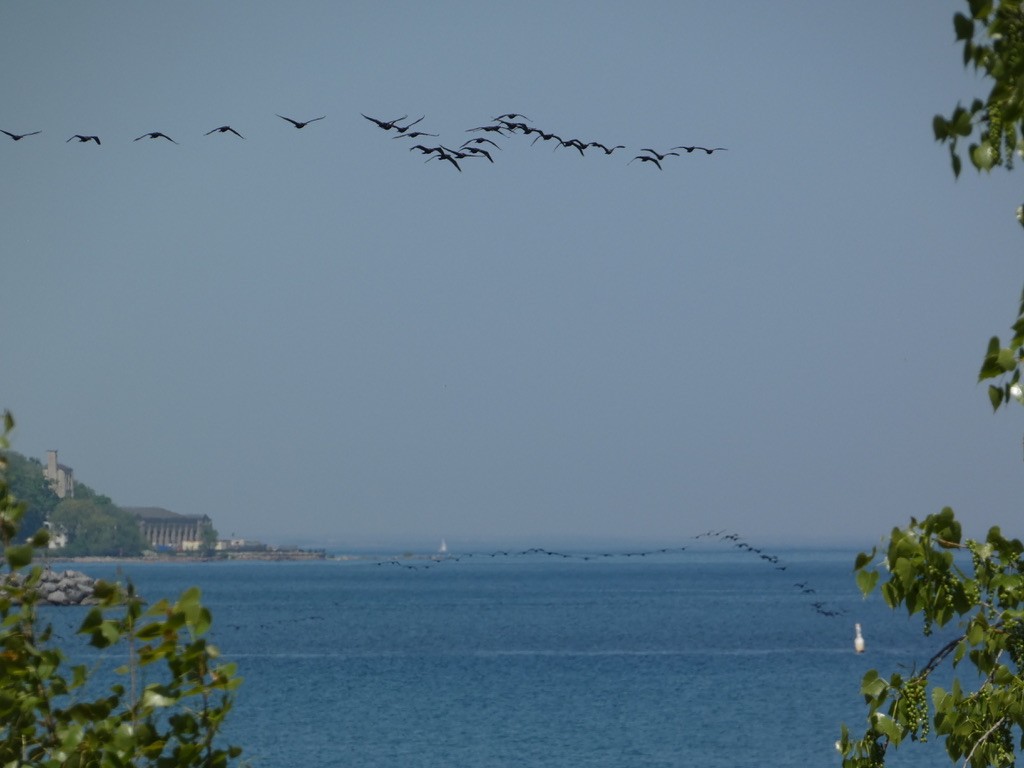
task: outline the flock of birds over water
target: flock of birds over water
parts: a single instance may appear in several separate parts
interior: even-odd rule
[[[462,173],[462,163],[478,161],[494,163],[496,154],[504,149],[498,140],[513,136],[532,137],[531,145],[551,146],[553,151],[564,150],[584,156],[596,154],[610,156],[621,150],[620,155],[631,155],[626,145],[586,138],[568,137],[535,126],[530,118],[520,113],[511,112],[492,117],[486,124],[466,129],[464,133],[475,134],[454,147],[429,141],[441,134],[430,132],[421,125],[426,115],[410,121],[408,115],[393,119],[383,119],[360,113],[368,121],[384,132],[408,145],[408,152],[418,152],[428,162],[435,160]],[[662,149],[641,147],[626,164],[649,165],[661,170],[670,157],[680,157],[694,153],[709,155],[728,150],[724,147],[682,144]],[[204,136],[220,135],[242,140],[246,138],[240,131],[226,124],[205,131]],[[66,139],[65,143],[102,145],[101,136],[77,132]],[[328,117],[324,115],[302,120],[275,113],[277,117],[299,130]],[[178,141],[163,131],[148,131],[130,140],[135,143],[144,139],[165,141],[177,145]],[[0,129],[2,133],[15,142],[42,134],[41,129],[20,133]]]
[[[558,551],[535,547],[522,550],[499,550],[487,552],[452,553],[443,551],[426,558],[393,557],[375,562],[376,566],[393,566],[411,570],[429,569],[470,559],[499,558],[546,558],[582,561],[594,561],[639,558],[654,558],[667,555],[679,554],[688,550],[685,546],[636,551],[587,553]],[[772,554],[743,540],[739,534],[722,530],[709,530],[691,537],[696,540],[717,540],[762,561],[776,571],[785,572],[789,568],[778,555]],[[847,611],[830,605],[818,598],[816,589],[807,581],[792,582],[793,589],[808,599],[809,606],[817,613],[829,619],[844,615]]]

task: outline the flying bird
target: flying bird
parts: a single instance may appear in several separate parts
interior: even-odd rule
[[[234,129],[227,125],[226,125],[213,129],[207,132],[203,135],[209,135],[216,132],[224,133],[226,132],[230,132],[234,134],[240,138],[244,139],[246,137],[243,136]]]
[[[393,128],[398,129],[397,123],[407,118],[407,114],[390,121],[383,121],[373,117],[371,117],[361,113],[363,117],[379,126],[382,129],[386,131]],[[414,124],[414,123],[404,127],[406,130]],[[399,130],[400,134],[405,130]]]
[[[482,126],[466,130],[466,132],[481,131],[494,132],[504,136],[506,134],[503,132],[509,129],[504,125],[490,125],[488,126]]]
[[[479,156],[481,155],[485,157],[492,163],[494,162],[492,157],[490,153],[486,150],[480,148],[468,146],[465,148],[465,152],[471,153],[474,155]]]
[[[468,140],[461,145],[462,148],[466,148],[470,144],[481,144],[486,143],[490,144],[497,149],[501,150],[501,148],[498,144],[491,140],[487,138],[483,137],[479,137]]]
[[[491,119],[495,121],[510,120],[515,120],[521,118],[529,121],[531,119],[520,113],[507,113],[493,118]]]
[[[538,136],[534,138],[533,142],[531,142],[531,146],[539,140],[549,141],[553,139],[561,143],[563,140],[558,136],[552,133],[545,133],[541,131],[538,131]]]
[[[323,116],[305,121],[298,121],[288,117],[275,113],[279,117],[289,122],[297,129],[301,129],[313,122],[324,119],[327,116]]]
[[[587,147],[596,147],[602,149],[606,155],[611,155],[616,149],[625,148],[625,145],[617,145],[610,148],[596,141],[592,141],[587,144]]]
[[[664,160],[669,155],[679,156],[678,153],[670,151],[663,154],[659,153],[653,149],[647,148],[642,148],[641,151],[648,152],[652,154],[660,161]]]
[[[520,130],[525,135],[532,133],[540,133],[540,129],[533,128],[521,122],[514,122],[507,120],[499,120],[498,122],[502,123],[510,131]]]
[[[677,146],[670,149],[681,149],[686,150],[687,153],[691,153],[695,150],[702,150],[709,155],[716,151],[727,151],[727,148],[719,147],[708,148],[700,146]]]
[[[398,133],[403,134],[416,124],[422,121],[425,117],[425,115],[420,118],[405,126],[401,126],[395,125],[393,126]],[[399,121],[395,121],[396,123]]]
[[[556,149],[560,146],[576,148],[583,157],[584,155],[584,150],[588,145],[583,143],[580,139],[571,139],[562,141],[554,147]]]
[[[657,166],[659,170],[663,170],[658,159],[654,157],[646,155],[637,155],[631,160],[626,164],[631,164],[634,160],[639,160],[652,163]]]
[[[423,154],[430,154],[435,152],[443,154],[444,152],[444,148],[439,146],[437,147],[427,147],[421,144],[417,144],[409,148],[409,151],[418,150]]]
[[[407,138],[417,138],[423,136],[437,137],[439,134],[428,133],[420,131],[412,131],[408,133],[400,133],[397,135],[392,137],[392,139]]]
[[[100,140],[98,136],[87,136],[76,134],[69,138],[66,143],[76,139],[81,143],[85,143],[90,141],[94,141],[97,145],[101,144]]]
[[[5,134],[15,141],[18,141],[28,136],[35,135],[41,133],[41,131],[34,131],[29,133],[21,134],[17,134],[9,132],[5,130],[0,129],[0,133],[4,133]]]
[[[457,170],[461,172],[461,168],[456,159],[459,155],[448,154],[442,147],[441,150],[438,154],[428,157],[427,162],[433,159],[445,160],[451,163]]]
[[[144,138],[148,138],[152,139],[163,138],[176,144],[178,143],[164,133],[157,131],[146,133],[134,139],[133,141],[137,141]]]

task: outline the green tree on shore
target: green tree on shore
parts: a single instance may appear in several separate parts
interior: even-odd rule
[[[860,554],[855,564],[857,583],[866,595],[878,587],[888,605],[921,617],[925,636],[936,626],[955,625],[958,633],[918,667],[886,677],[870,669],[860,685],[868,711],[866,732],[855,738],[844,725],[838,745],[845,768],[884,767],[889,747],[939,737],[950,759],[972,768],[1013,767],[1019,752],[1024,751],[1024,547],[1020,540],[1006,538],[997,526],[990,529],[984,540],[964,539],[952,509],[946,510],[892,531],[885,551]],[[954,15],[955,38],[963,43],[963,61],[993,83],[987,99],[975,99],[968,108],[958,104],[949,117],[937,115],[932,122],[936,140],[948,144],[954,176],[962,172],[965,140],[967,157],[976,170],[988,172],[999,166],[1009,169],[1024,147],[1024,18],[1020,0],[968,0],[968,12]],[[979,381],[994,380],[987,390],[995,411],[1015,400],[1024,402],[1020,381],[1024,349],[1024,296],[1009,341],[1004,345],[997,336],[990,339],[978,377]],[[936,685],[935,673],[941,669],[948,683]],[[1024,226],[1024,208],[1017,208],[1017,218]]]
[[[58,503],[49,518],[54,529],[66,532],[68,539],[67,546],[61,550],[61,554],[69,556],[95,555],[104,556],[138,556],[148,546],[142,535],[136,518],[130,513],[117,507],[106,495],[85,499],[64,499]]]
[[[6,461],[6,476],[9,488],[25,507],[25,514],[23,520],[23,531],[35,531],[42,527],[60,500],[44,477],[43,466],[39,460],[26,457],[14,451],[4,451],[3,456]]]

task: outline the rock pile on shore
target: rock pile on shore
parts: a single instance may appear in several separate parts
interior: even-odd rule
[[[71,570],[57,571],[45,569],[36,588],[43,602],[59,606],[82,605],[94,605],[96,601],[93,595],[93,590],[95,579],[83,573]],[[25,578],[21,573],[16,573],[9,577],[19,583]]]

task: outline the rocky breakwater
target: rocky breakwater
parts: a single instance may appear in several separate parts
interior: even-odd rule
[[[35,589],[43,603],[60,606],[81,605],[91,605],[97,602],[93,595],[95,579],[81,572],[70,570],[57,571],[45,569],[41,574]],[[16,573],[8,577],[19,584],[25,579],[22,573]]]

